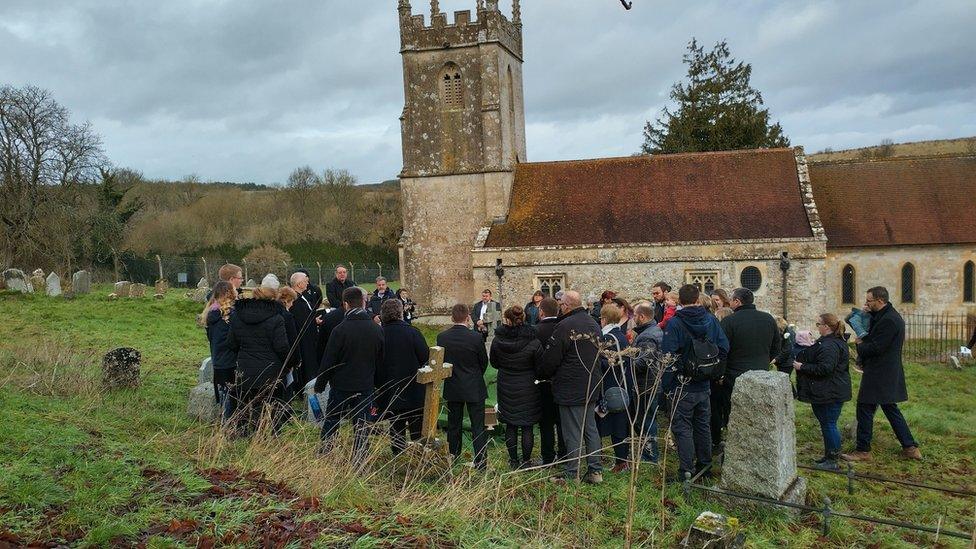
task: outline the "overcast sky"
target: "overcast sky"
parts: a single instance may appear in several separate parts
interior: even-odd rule
[[[401,166],[399,116],[403,103],[396,0],[127,0],[0,0],[0,83],[45,87],[80,120],[90,120],[104,139],[106,152],[116,165],[140,169],[147,177],[176,179],[193,173],[207,180],[270,183],[284,181],[295,166],[347,168],[366,183],[395,177]],[[523,0],[526,116],[529,161],[628,155],[640,148],[644,120],[655,117],[667,102],[670,85],[686,73],[680,60],[690,37],[709,44],[727,37],[734,56],[753,65],[753,83],[794,144],[804,145],[808,152],[871,145],[887,137],[897,142],[976,135],[976,2],[972,0],[785,1],[635,0],[632,11],[625,11],[617,0]],[[442,12],[473,8],[476,0],[441,0]],[[429,2],[413,0],[414,13],[429,9]]]

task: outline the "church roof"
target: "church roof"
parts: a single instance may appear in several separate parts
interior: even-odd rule
[[[555,162],[519,163],[515,171],[511,205],[506,222],[492,226],[485,242],[485,247],[508,247],[709,241],[780,238],[811,238],[814,234],[804,205],[793,148],[643,156]]]
[[[828,240],[828,247],[845,247],[976,243],[976,216],[973,212],[973,198],[976,193],[976,156],[957,157],[897,158],[881,160],[815,163],[810,164],[810,173],[815,199]]]

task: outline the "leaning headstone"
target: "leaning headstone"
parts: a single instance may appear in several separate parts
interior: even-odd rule
[[[681,544],[682,547],[698,549],[702,548],[731,549],[737,549],[744,546],[744,534],[737,533],[739,520],[705,510],[695,520]]]
[[[213,382],[214,375],[212,358],[207,356],[201,363],[198,373],[198,384],[201,384],[209,382]]]
[[[197,385],[190,390],[188,401],[187,414],[204,422],[212,422],[220,417],[220,409],[218,404],[215,399],[215,392],[213,383],[208,381]]]
[[[324,413],[326,409],[330,392],[330,385],[327,385],[324,391],[320,393],[315,393],[314,388],[315,381],[313,378],[304,388],[306,412],[306,419],[320,428],[324,418]],[[318,406],[318,410],[313,410],[313,398]]]
[[[52,271],[46,279],[46,289],[47,295],[53,297],[60,296],[62,293],[60,278],[56,273]]]
[[[2,276],[9,291],[14,291],[24,293],[31,293],[32,289],[24,272],[19,269],[10,268],[3,271]]]
[[[261,285],[262,287],[269,288],[277,290],[280,286],[280,281],[274,273],[268,273],[263,279]]]
[[[138,350],[131,348],[117,348],[106,354],[103,359],[102,370],[102,384],[106,389],[127,388],[133,388],[139,385],[141,354]]]
[[[129,297],[134,298],[140,298],[145,297],[146,285],[139,283],[134,283],[129,288]]]
[[[77,295],[90,293],[91,289],[91,276],[89,272],[84,270],[79,270],[72,275],[72,291]]]
[[[257,284],[254,279],[248,279],[245,285],[245,287],[252,288],[256,287]]]
[[[199,281],[196,288],[190,295],[193,300],[197,302],[207,302],[207,295],[209,292],[210,288],[206,277],[202,277]]]
[[[129,297],[131,282],[125,281],[119,281],[114,284],[114,294],[118,297]]]
[[[735,434],[726,442],[721,482],[722,489],[794,503],[803,504],[806,491],[806,479],[797,476],[794,404],[789,375],[775,371],[749,371],[736,378],[727,432]]]
[[[169,288],[168,280],[160,279],[155,282],[154,287],[154,294],[163,294],[165,295]]]
[[[39,293],[45,293],[46,289],[46,280],[43,271],[40,269],[36,269],[32,274],[30,278],[30,283],[31,291]]]
[[[209,289],[210,287],[208,280],[206,277],[202,277],[198,282],[197,286],[197,289]]]

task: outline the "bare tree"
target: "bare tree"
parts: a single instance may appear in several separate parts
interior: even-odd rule
[[[4,85],[0,90],[0,220],[5,230],[0,242],[0,265],[6,265],[39,248],[39,241],[34,237],[44,214],[54,211],[69,213],[72,209],[71,191],[78,185],[95,181],[101,168],[108,164],[102,150],[101,140],[88,123],[78,125],[70,123],[68,110],[56,102],[48,91],[34,86],[19,88]]]
[[[294,170],[289,176],[286,185],[296,202],[296,206],[301,218],[304,220],[308,219],[309,208],[315,205],[312,203],[318,189],[323,182],[310,166],[306,165]]]

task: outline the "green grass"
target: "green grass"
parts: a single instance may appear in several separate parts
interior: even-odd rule
[[[317,455],[315,428],[296,421],[276,440],[225,441],[210,428],[186,417],[186,392],[195,384],[198,362],[208,353],[204,335],[192,320],[201,307],[172,290],[165,300],[106,300],[107,286],[93,294],[70,300],[0,293],[0,506],[0,544],[9,533],[24,541],[60,540],[71,545],[99,546],[145,542],[151,547],[190,546],[210,538],[237,545],[254,545],[279,522],[297,530],[306,523],[318,545],[359,547],[406,546],[538,546],[621,547],[627,508],[627,478],[608,474],[602,486],[555,488],[540,475],[508,475],[502,440],[493,440],[487,477],[471,477],[459,466],[455,479],[411,481],[408,471],[389,458],[388,443],[377,436],[373,461],[364,471],[352,471],[347,462]],[[911,400],[902,407],[927,459],[922,464],[897,458],[899,447],[880,413],[876,421],[875,462],[858,470],[889,476],[973,488],[976,468],[976,368],[953,371],[942,366],[909,364],[907,372]],[[695,493],[686,500],[675,485],[665,491],[665,521],[662,529],[658,471],[645,466],[639,479],[633,537],[638,545],[670,547],[681,537],[698,513],[707,509],[725,511],[739,519],[751,547],[906,547],[934,545],[933,535],[835,519],[828,538],[821,538],[818,518],[789,519],[778,512],[725,509]],[[838,510],[935,526],[967,532],[973,529],[973,500],[877,483],[858,482],[855,494],[848,496],[844,478],[802,471],[809,481],[808,503],[817,504],[827,495]],[[138,389],[104,393],[97,385],[101,354],[120,345],[142,350],[142,382]],[[809,406],[797,403],[798,462],[808,463],[821,454],[821,437]],[[268,480],[237,478],[218,483],[205,470],[210,467],[267,474]],[[965,547],[965,542],[941,537],[942,546]],[[840,423],[853,419],[853,404],[846,405]],[[437,335],[435,329],[422,329],[429,342]]]

